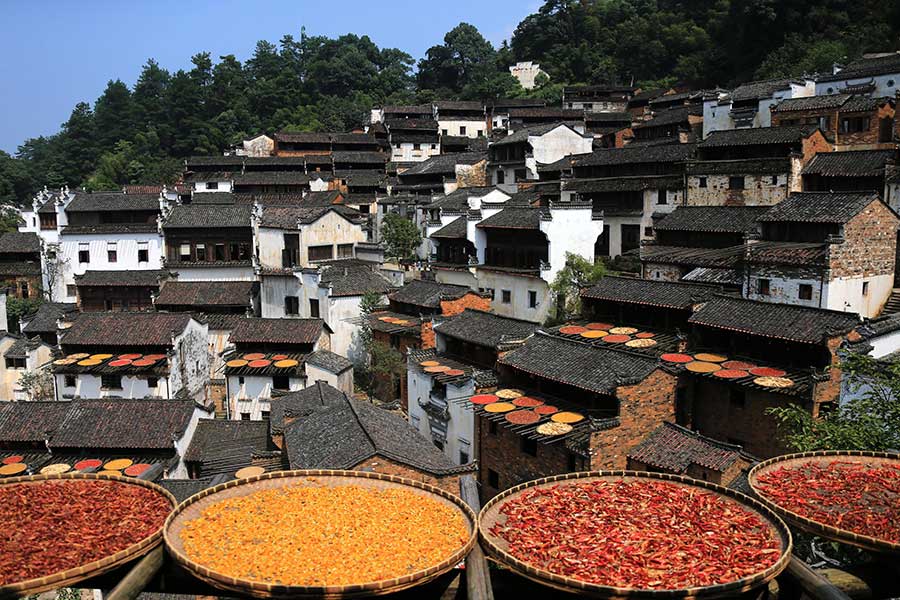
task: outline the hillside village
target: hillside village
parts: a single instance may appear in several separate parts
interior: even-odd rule
[[[21,212],[19,231],[0,234],[0,316],[11,325],[0,334],[0,460],[17,457],[31,475],[50,465],[125,459],[149,466],[148,477],[181,498],[235,478],[240,470],[343,469],[400,475],[459,494],[462,478],[474,477],[481,503],[525,481],[569,472],[626,469],[677,474],[744,491],[751,466],[791,450],[771,410],[797,405],[815,419],[857,394],[841,367],[849,353],[892,365],[900,351],[900,113],[900,53],[871,54],[813,78],[750,81],[731,89],[656,89],[603,85],[567,87],[556,104],[534,99],[440,100],[416,106],[376,106],[356,130],[312,133],[263,132],[221,155],[191,156],[175,185],[126,186],[115,192],[44,188]],[[578,257],[605,273],[559,291]],[[6,318],[12,300],[44,299],[32,314]],[[397,252],[397,224],[414,238],[408,252]],[[532,82],[540,65],[522,63],[511,72]]]

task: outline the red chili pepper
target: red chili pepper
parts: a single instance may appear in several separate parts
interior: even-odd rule
[[[5,524],[0,533],[0,585],[46,576],[100,559],[131,546],[156,532],[162,525],[171,509],[168,499],[153,489],[111,481],[89,480],[44,481],[39,484],[16,484],[0,486],[0,523]]]
[[[585,483],[570,483],[530,490],[502,504],[500,511],[507,519],[491,528],[491,533],[509,542],[508,551],[517,558],[551,572],[598,584],[637,589],[672,589],[728,583],[759,572],[776,563],[782,552],[781,543],[776,531],[760,517],[735,501],[708,491],[664,481],[599,480]]]

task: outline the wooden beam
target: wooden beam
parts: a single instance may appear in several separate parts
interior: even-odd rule
[[[466,572],[467,600],[494,600],[488,563],[480,546],[477,542],[465,561]],[[480,500],[474,475],[463,475],[460,480],[461,497],[477,514],[480,510]]]
[[[164,562],[164,549],[162,544],[146,555],[128,572],[106,597],[106,600],[134,600],[161,569]]]
[[[814,600],[850,600],[850,597],[833,584],[816,572],[806,563],[800,559],[794,556],[790,561],[785,572],[787,576],[793,579],[803,590],[808,596]]]

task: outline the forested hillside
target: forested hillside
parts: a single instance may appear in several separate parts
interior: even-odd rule
[[[233,55],[213,57],[207,52],[192,57],[192,68],[171,73],[149,59],[133,87],[112,80],[97,101],[78,103],[58,134],[26,140],[14,157],[0,151],[0,202],[26,201],[40,186],[85,185],[95,189],[113,189],[126,183],[157,183],[174,181],[184,156],[219,152],[244,137],[277,130],[346,130],[361,124],[371,106],[378,104],[424,102],[437,98],[476,98],[534,95],[558,102],[562,85],[581,83],[633,83],[637,85],[725,86],[749,79],[808,73],[830,69],[832,63],[867,52],[900,49],[900,4],[894,0],[593,0],[550,0],[520,23],[508,44],[495,48],[471,24],[460,23],[418,61],[399,48],[378,48],[366,35],[349,34],[336,38],[285,35],[277,44],[260,40],[252,56],[242,63]],[[518,60],[538,61],[551,81],[527,94],[508,73],[508,66]]]

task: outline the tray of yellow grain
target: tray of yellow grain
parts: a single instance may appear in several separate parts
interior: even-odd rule
[[[456,496],[436,487],[395,476],[369,472],[312,470],[272,472],[211,487],[187,499],[168,518],[163,532],[166,546],[173,559],[200,579],[220,589],[261,598],[344,598],[383,595],[419,586],[444,574],[464,559],[477,540],[476,514]]]

